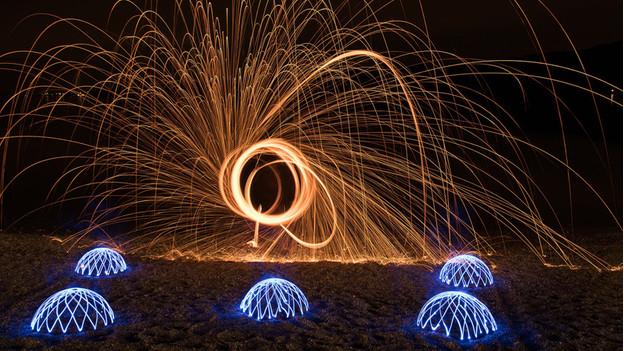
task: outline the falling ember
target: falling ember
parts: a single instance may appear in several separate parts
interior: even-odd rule
[[[559,69],[575,74],[601,89],[576,86],[597,99],[610,99],[596,91],[621,90],[582,72],[556,67],[544,62],[521,63],[549,69],[548,76],[521,73],[510,61],[466,60],[436,49],[425,34],[405,30],[393,22],[377,22],[372,14],[368,24],[341,24],[335,11],[323,1],[284,1],[270,6],[260,2],[233,1],[227,20],[217,18],[210,3],[177,0],[174,19],[167,20],[151,9],[143,11],[125,2],[117,2],[110,16],[128,16],[119,37],[79,20],[60,19],[43,32],[49,35],[57,25],[72,24],[85,39],[42,51],[30,50],[26,62],[18,53],[5,55],[1,69],[23,72],[16,94],[0,113],[10,126],[0,142],[6,155],[9,142],[35,139],[62,142],[79,150],[33,164],[33,168],[61,159],[69,163],[55,185],[64,204],[89,198],[90,204],[113,204],[102,213],[96,211],[86,220],[93,225],[63,240],[74,245],[93,228],[126,224],[129,233],[105,235],[131,252],[141,251],[168,257],[188,256],[200,259],[285,261],[315,261],[442,262],[458,251],[493,252],[493,235],[479,228],[494,222],[498,242],[501,232],[518,237],[542,260],[573,266],[580,258],[599,270],[612,266],[566,238],[561,228],[553,228],[544,221],[537,204],[548,201],[531,176],[522,152],[529,152],[561,166],[599,196],[568,164],[509,131],[503,121],[513,119],[487,94],[459,83],[467,76],[480,80],[495,76],[559,83],[549,72]],[[407,49],[401,55],[370,45],[388,36],[401,37]],[[36,108],[26,104],[37,90],[48,94]],[[453,212],[454,206],[473,210],[468,216]],[[65,58],[73,50],[80,52],[80,61]],[[120,10],[125,4],[133,8],[134,16]],[[70,125],[71,135],[54,133]]]
[[[611,89],[610,100],[610,104],[612,107],[614,100],[614,96],[615,90],[613,89]]]

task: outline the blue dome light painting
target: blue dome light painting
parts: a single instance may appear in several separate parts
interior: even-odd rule
[[[439,274],[439,279],[445,283],[456,287],[460,286],[465,288],[470,287],[479,287],[492,285],[494,281],[491,271],[485,263],[477,257],[470,255],[461,255],[452,258],[445,263]]]
[[[81,288],[70,288],[57,292],[51,296],[42,303],[36,312],[31,322],[31,330],[39,332],[43,330],[49,333],[58,332],[67,333],[68,331],[73,332],[82,332],[86,326],[95,330],[100,326],[106,326],[113,323],[114,319],[114,312],[106,300],[98,294],[90,290]]]
[[[284,314],[287,319],[298,314],[303,314],[309,310],[308,300],[300,289],[294,284],[286,280],[278,278],[269,278],[261,281],[252,287],[245,296],[240,305],[240,309],[249,316],[259,320],[266,319],[277,319],[279,314]]]
[[[120,273],[127,269],[127,264],[121,255],[112,249],[106,248],[96,248],[83,255],[76,265],[75,272],[81,275],[95,276],[106,275],[112,275]]]
[[[434,331],[440,330],[444,332],[445,336],[454,338],[459,337],[460,340],[469,339],[473,339],[497,330],[497,325],[490,311],[483,303],[473,296],[462,292],[454,291],[449,291],[438,294],[426,302],[419,314],[417,320],[417,325],[425,329],[429,328]]]

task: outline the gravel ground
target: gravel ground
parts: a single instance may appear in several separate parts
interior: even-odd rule
[[[490,308],[500,327],[497,332],[471,342],[458,342],[434,332],[424,332],[415,326],[415,319],[422,305],[432,296],[448,289],[435,279],[440,267],[429,268],[416,265],[344,264],[327,262],[278,264],[273,263],[201,262],[186,260],[167,261],[129,255],[125,257],[130,269],[119,276],[94,279],[73,275],[74,264],[89,247],[74,248],[68,254],[58,242],[42,237],[41,231],[17,232],[0,234],[0,349],[104,349],[108,350],[255,349],[311,350],[324,349],[500,349],[613,350],[622,349],[622,271],[600,273],[589,269],[550,268],[543,265],[521,245],[509,245],[505,254],[488,257],[496,282],[494,286],[469,290]],[[117,315],[114,324],[101,330],[63,336],[31,332],[29,323],[39,304],[56,291],[76,286],[95,290],[107,299]],[[260,322],[247,318],[237,310],[237,305],[250,287],[259,280],[271,276],[286,278],[297,284],[309,299],[311,310],[306,315],[287,320]],[[584,245],[611,262],[622,262],[622,232],[611,231],[585,235]]]

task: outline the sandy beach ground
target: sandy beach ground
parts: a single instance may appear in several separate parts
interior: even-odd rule
[[[155,260],[136,255],[125,256],[130,269],[119,276],[94,279],[76,276],[73,272],[75,264],[88,247],[74,248],[68,254],[57,241],[42,237],[45,233],[39,230],[0,233],[0,349],[97,349],[101,350],[266,349],[294,350],[343,349],[494,349],[613,350],[622,349],[622,271],[600,273],[594,270],[545,267],[521,244],[508,243],[506,253],[487,257],[496,281],[495,286],[468,290],[489,307],[500,327],[497,332],[471,342],[458,342],[434,332],[423,331],[416,326],[415,319],[422,305],[435,294],[449,289],[436,279],[440,266],[429,268],[416,265],[344,264],[327,262],[278,264],[273,263],[201,262],[186,260]],[[64,336],[32,332],[29,323],[37,308],[49,295],[68,287],[82,287],[94,290],[106,298],[116,313],[114,324],[99,330]],[[311,310],[303,316],[287,320],[260,322],[247,318],[238,311],[237,306],[249,288],[265,277],[283,277],[296,283],[307,296]],[[580,243],[609,262],[622,262],[622,232],[602,230],[594,232],[588,231]]]

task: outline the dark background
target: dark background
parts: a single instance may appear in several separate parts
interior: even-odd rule
[[[378,20],[405,20],[425,30],[423,14],[426,20],[426,29],[432,41],[438,49],[452,52],[464,57],[493,58],[516,58],[536,53],[535,44],[528,25],[522,21],[518,6],[512,1],[488,0],[477,0],[468,2],[435,0],[392,2],[376,0],[368,1],[370,9],[363,11],[368,14],[375,8]],[[552,16],[557,19],[577,48],[581,50],[622,40],[622,2],[615,0],[551,0],[546,2],[552,15],[536,0],[518,1],[545,52],[572,50],[564,33]],[[93,3],[77,0],[61,0],[52,2],[44,0],[7,0],[0,3],[0,53],[27,48],[40,32],[41,26],[50,22],[49,18],[42,17],[29,19],[17,27],[19,21],[33,14],[46,13],[64,17],[80,18],[102,27],[108,26],[113,30],[119,27],[122,23],[118,16],[108,17],[111,7],[117,1],[111,0],[101,0]],[[353,16],[363,8],[364,1],[353,0],[345,3],[341,0],[331,0],[331,4],[340,11],[342,21],[362,19]],[[156,4],[163,10],[171,9],[172,1],[134,0],[138,5],[147,4],[149,8]],[[62,44],[78,38],[75,31],[68,29],[58,32],[57,41]],[[212,1],[217,13],[225,14],[225,8],[230,5],[230,1]],[[53,42],[53,38],[46,38],[47,42]]]
[[[370,6],[378,20],[406,20],[426,32],[437,49],[470,58],[542,60],[539,46],[546,55],[547,61],[577,69],[581,67],[567,36],[578,50],[587,72],[622,88],[622,1],[560,0],[548,1],[550,13],[537,1],[522,1],[519,8],[513,1],[483,0],[466,2],[429,0],[396,2],[373,1]],[[611,101],[600,101],[595,105],[590,96],[575,89],[561,88],[558,92],[572,112],[564,111],[564,131],[568,138],[570,150],[570,164],[588,179],[617,215],[621,219],[622,187],[622,109]],[[124,25],[120,15],[109,16],[113,0],[93,1],[65,0],[57,1],[37,0],[17,1],[11,0],[0,3],[0,53],[28,49],[52,19],[38,14],[47,13],[59,16],[80,18],[113,32],[117,31]],[[545,148],[556,156],[563,157],[563,149],[560,135],[562,131],[551,95],[538,85],[524,81],[528,99],[522,99],[514,82],[507,79],[491,79],[489,83],[496,101],[503,105],[515,117],[509,124],[519,123],[518,131],[534,143]],[[572,224],[570,205],[575,213],[574,222],[583,225],[614,225],[613,221],[592,194],[580,184],[573,183],[574,197],[571,206],[561,169],[535,161],[540,185],[548,189],[555,207],[561,209],[558,215],[564,225]],[[45,203],[45,196],[56,177],[54,172],[33,171],[24,175],[5,193],[2,228]],[[371,13],[370,8],[361,12],[364,1],[344,2],[333,0],[334,6],[345,23],[356,23]],[[68,26],[61,26],[40,40],[38,48],[67,43],[84,38]],[[8,179],[17,170],[49,147],[35,144],[29,148],[30,156],[25,156],[25,148],[19,151],[11,150]],[[0,103],[4,103],[15,90],[18,74],[0,70]],[[172,8],[171,1],[135,1],[139,4],[161,9],[161,14]],[[230,1],[214,2],[216,13],[224,15]],[[520,68],[532,73],[544,74],[543,69],[528,66]],[[610,89],[601,84],[595,88],[599,93],[610,95]],[[401,49],[391,38],[389,44],[390,50]],[[577,77],[561,76],[562,79],[577,82]],[[53,212],[46,217],[58,222],[57,215]],[[615,91],[614,99],[621,102],[621,92]],[[522,21],[525,14],[530,22]]]

